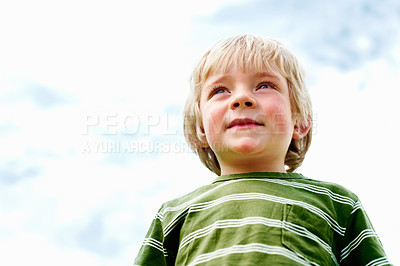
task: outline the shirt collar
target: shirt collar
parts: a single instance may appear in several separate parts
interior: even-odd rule
[[[302,178],[302,179],[306,178],[302,175],[298,173],[291,173],[271,172],[250,172],[248,173],[240,173],[236,174],[222,175],[215,179],[213,183],[226,181],[230,180],[241,179],[261,179],[259,178],[265,179],[269,179],[267,178],[274,179],[297,179]]]

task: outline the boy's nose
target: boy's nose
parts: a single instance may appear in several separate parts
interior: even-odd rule
[[[256,106],[256,101],[250,96],[246,94],[242,94],[237,96],[232,100],[231,105],[231,109],[242,108],[255,108]]]

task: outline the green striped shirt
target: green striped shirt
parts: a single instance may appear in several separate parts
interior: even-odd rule
[[[281,265],[390,265],[381,243],[372,226],[357,196],[348,190],[336,184],[309,179],[297,173],[262,173],[258,172],[219,176],[212,184],[201,187],[193,192],[163,204],[153,221],[134,264],[141,265]]]

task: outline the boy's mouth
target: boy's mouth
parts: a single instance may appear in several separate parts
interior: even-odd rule
[[[234,119],[228,126],[228,129],[235,127],[238,128],[246,128],[250,127],[263,126],[263,124],[251,119],[247,118],[236,118],[238,119]]]

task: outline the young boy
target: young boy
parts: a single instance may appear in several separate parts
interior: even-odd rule
[[[244,35],[231,38],[218,43],[205,54],[194,70],[191,78],[192,92],[186,104],[184,129],[187,140],[204,165],[219,176],[212,184],[204,186],[186,195],[163,204],[153,221],[134,265],[384,265],[390,265],[381,244],[357,196],[339,185],[313,180],[293,172],[302,162],[311,142],[312,125],[311,120],[312,115],[310,98],[305,85],[302,70],[295,57],[277,41]]]

